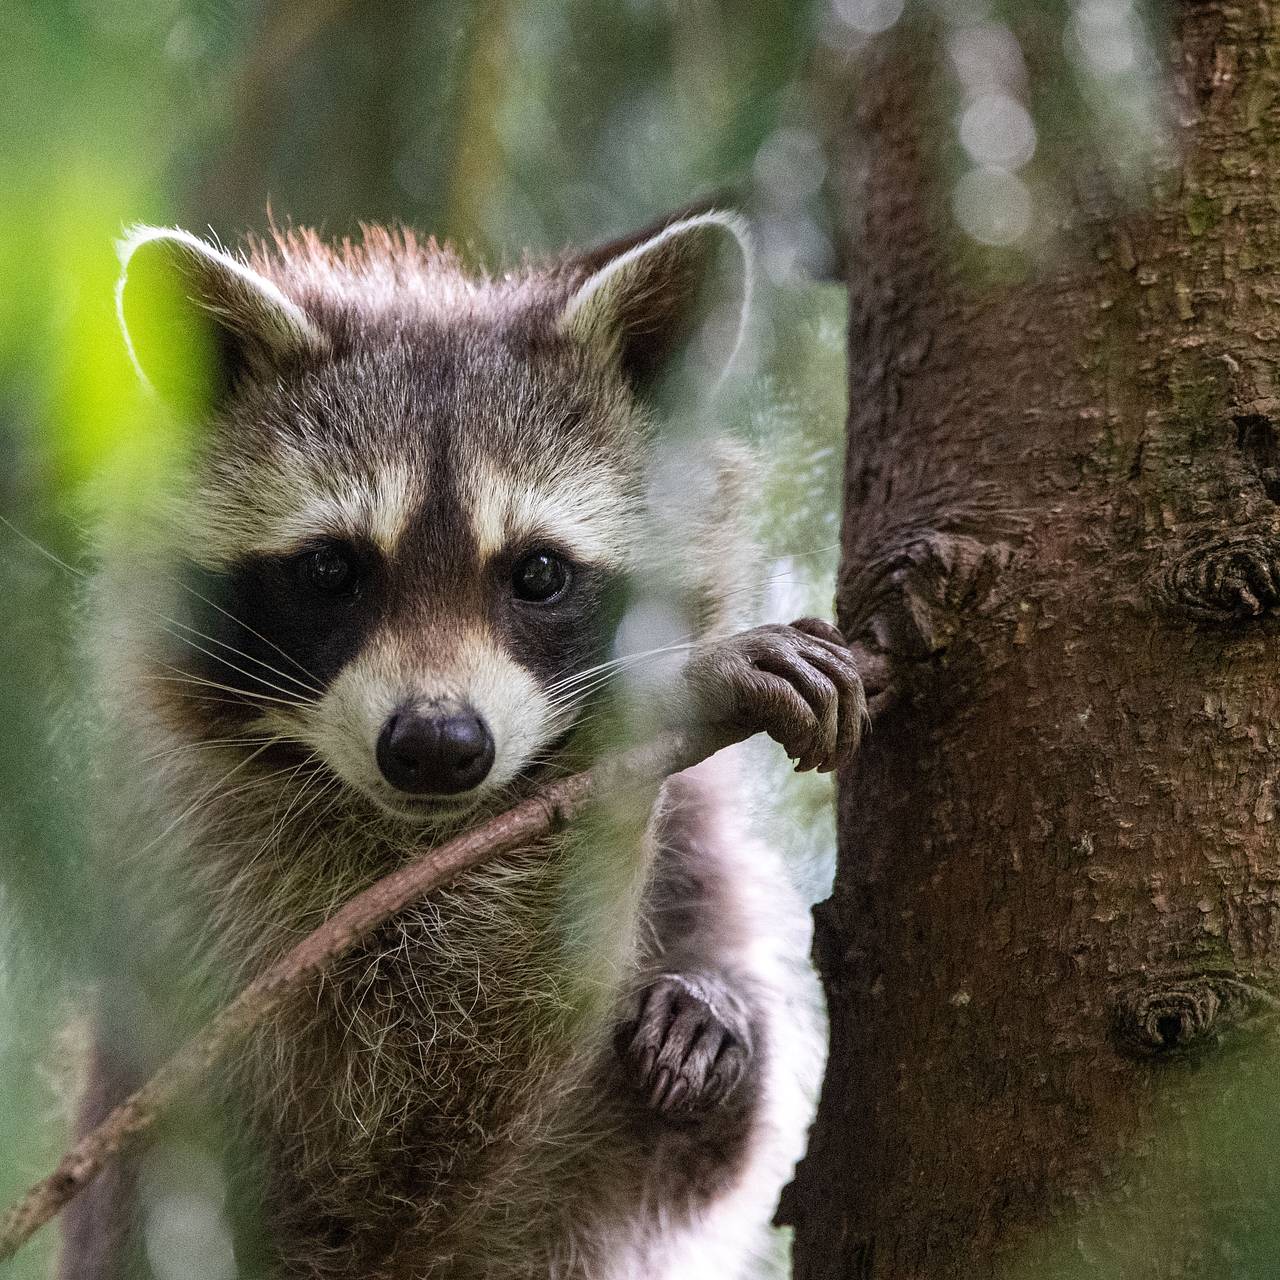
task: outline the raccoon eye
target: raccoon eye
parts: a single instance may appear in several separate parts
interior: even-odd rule
[[[560,557],[545,551],[537,551],[527,555],[517,562],[512,571],[512,585],[517,598],[530,603],[546,604],[555,602],[562,597],[567,589],[571,575],[568,564]]]
[[[303,580],[318,593],[334,596],[354,594],[358,584],[358,567],[354,551],[340,543],[328,542],[300,556],[298,567]]]

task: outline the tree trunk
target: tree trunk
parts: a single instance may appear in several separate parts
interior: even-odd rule
[[[832,1058],[809,1151],[782,1211],[796,1225],[795,1274],[802,1280],[1017,1276],[1238,1277],[1280,1273],[1280,1072],[1267,1036],[1280,986],[1280,687],[1275,609],[1280,603],[1280,390],[1280,187],[1280,0],[1183,2],[1169,12],[1174,145],[1124,212],[1086,138],[1057,140],[1039,178],[1057,183],[1046,247],[987,262],[959,249],[950,214],[952,108],[939,88],[940,44],[916,28],[877,37],[862,54],[843,153],[844,246],[851,300],[849,433],[839,617],[845,631],[888,652],[898,693],[840,787],[841,859],[833,897],[819,908],[815,951],[830,1002]],[[1041,47],[1060,60],[1060,29],[1020,29],[1035,91]]]

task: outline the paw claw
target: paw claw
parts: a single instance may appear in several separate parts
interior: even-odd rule
[[[675,1111],[680,1110],[689,1092],[689,1082],[677,1076],[671,1082],[670,1087],[661,1105],[664,1111]]]
[[[649,1105],[655,1109],[662,1109],[664,1105],[668,1087],[671,1082],[671,1072],[665,1067],[657,1070],[652,1087],[649,1094]]]

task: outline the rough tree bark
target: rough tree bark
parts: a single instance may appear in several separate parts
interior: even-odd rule
[[[875,40],[863,56],[844,141],[845,245],[851,304],[849,450],[839,613],[844,632],[889,651],[901,692],[840,784],[841,856],[834,896],[818,910],[816,953],[830,1003],[833,1055],[809,1152],[782,1211],[796,1225],[795,1274],[802,1280],[1033,1276],[1236,1277],[1279,1273],[1280,1163],[1271,1158],[1280,1072],[1265,1035],[1280,989],[1280,679],[1280,435],[1280,74],[1280,4],[1275,0],[1185,0],[1168,10],[1177,154],[1153,170],[1144,206],[1123,211],[1082,139],[1059,147],[1053,161],[1062,181],[1054,259],[1012,282],[984,285],[958,267],[943,146],[951,107],[937,92],[938,45],[907,28]],[[1035,30],[1023,39],[1037,77]]]

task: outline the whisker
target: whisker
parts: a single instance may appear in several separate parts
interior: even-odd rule
[[[614,676],[632,670],[634,663],[598,675],[584,685],[577,687],[571,685],[560,688],[548,697],[549,704],[554,708],[577,705],[612,683]]]
[[[140,607],[166,625],[179,628],[203,640],[227,650],[299,686],[308,692],[323,696],[323,691],[315,676],[283,649],[228,611],[204,596],[176,575],[169,573],[166,577],[274,649],[300,670],[307,680],[301,681],[261,659],[187,624],[167,616],[144,603],[139,602]],[[22,541],[43,557],[64,571],[79,579],[88,579],[90,573],[69,564],[22,530],[6,517],[0,514],[0,522]],[[227,661],[196,645],[192,645],[217,661]],[[261,679],[230,663],[225,663],[253,679]],[[282,692],[289,692],[264,680],[263,683]]]
[[[279,837],[283,832],[283,825],[273,824],[272,831],[265,840],[240,841],[221,844],[221,848],[228,849],[252,843],[253,851],[240,859],[227,886],[229,893],[223,898],[223,902],[236,900],[238,887],[251,879],[273,847],[278,847]],[[306,829],[305,835],[309,833],[332,812],[340,796],[340,778],[331,774],[329,779],[311,791],[310,797],[299,814],[333,791],[335,787],[339,788],[339,794],[333,795],[328,804],[322,806]],[[295,802],[303,796],[316,780],[327,772],[322,764],[313,770],[304,781]]]
[[[25,543],[56,566],[75,577],[83,579],[89,576],[86,571],[75,567],[66,562],[23,531],[11,521],[0,514],[0,522]]]
[[[690,646],[683,642],[677,644],[617,657],[573,673],[549,686],[548,692],[554,692],[575,682],[600,673],[607,673],[646,659]]]
[[[223,747],[256,745],[263,741],[263,734],[249,737],[205,739],[192,742],[184,742],[144,756],[139,758],[139,763],[150,763],[185,753],[208,750]]]
[[[330,779],[318,792],[311,803],[315,803],[326,795],[330,796],[328,803],[322,806],[305,829],[294,837],[298,843],[302,843],[334,809],[342,797],[342,779],[334,773]]]
[[[341,786],[341,780],[335,775],[330,775],[329,779],[312,790],[311,794],[304,804],[295,809],[291,806],[291,811],[287,812],[274,835],[274,842],[277,846],[284,833],[285,823],[292,812],[295,825],[303,814],[314,807],[325,795]],[[304,835],[309,835],[326,813],[331,810],[331,805],[329,810],[323,809],[302,834],[295,834],[295,839],[300,841]],[[305,788],[299,795],[299,800],[305,792]]]
[[[178,635],[166,628],[166,632],[191,648],[210,657],[215,661],[279,693],[297,698],[299,705],[314,705],[315,697],[301,697],[298,690],[304,695],[313,692],[295,680],[296,689],[291,689],[277,684],[243,668],[225,658],[215,654],[186,638]],[[250,655],[240,654],[252,661],[257,661]]]
[[[272,816],[272,829],[267,838],[267,843],[271,842],[276,834],[282,830],[293,808],[306,792],[308,786],[318,774],[312,773],[306,778],[282,816],[278,820],[275,815],[279,812],[280,805],[285,798],[283,793],[277,802],[276,809]],[[319,752],[313,750],[293,772],[287,781],[285,787],[292,783],[301,769],[318,758]]]
[[[623,655],[575,673],[549,685],[545,692],[549,697],[572,687],[577,683],[597,675],[609,675],[641,662],[663,655],[687,650],[695,646],[696,641],[690,639],[648,650]]]
[[[247,694],[240,698],[220,698],[207,695],[188,694],[184,696],[193,702],[212,705],[223,705],[236,708],[243,712],[246,708],[242,697],[252,696]],[[150,677],[150,679],[160,679],[160,677]]]
[[[175,818],[155,837],[142,848],[137,856],[142,856],[170,834],[184,821],[204,806],[205,802],[211,797],[233,776],[248,765],[276,742],[280,740],[279,735],[267,740],[256,750],[235,765],[217,782],[203,792],[197,799]]]
[[[197,676],[166,663],[159,663],[162,669],[174,672],[172,676],[147,676],[141,678],[154,682],[187,684],[199,687],[204,687],[234,694],[257,701],[281,705],[296,709],[305,709],[315,704],[313,702],[294,699],[282,698],[241,689]]]
[[[157,618],[170,626],[176,626],[192,635],[216,645],[279,676],[308,693],[323,696],[323,688],[307,683],[238,648],[176,620],[168,618],[154,610],[149,610]],[[241,668],[224,658],[168,630],[168,634],[226,666],[281,692],[292,692]]]
[[[248,793],[274,783],[284,775],[296,775],[303,766],[299,765],[288,765],[263,775],[251,779],[235,787],[220,794],[218,798],[219,802]]]
[[[177,584],[245,630],[268,645],[301,672],[316,692],[322,692],[318,678],[288,652],[215,602],[210,600],[180,578],[170,575]],[[276,671],[285,678],[290,678],[282,672]]]
[[[838,540],[818,547],[804,550],[792,550],[784,548],[778,550],[775,558],[789,557],[794,558],[801,558],[828,554],[833,551],[837,551],[842,548]]]

